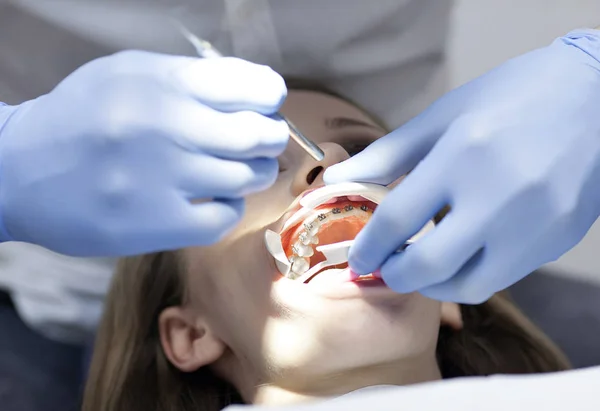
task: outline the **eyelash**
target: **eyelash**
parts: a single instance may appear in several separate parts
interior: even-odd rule
[[[366,142],[364,143],[348,143],[342,144],[342,147],[346,150],[348,154],[352,157],[358,154],[368,147],[371,143],[372,142]],[[281,165],[281,161],[277,161],[279,162],[279,173],[281,173],[288,170],[287,169]]]
[[[368,147],[371,143],[353,143],[341,144],[351,157],[352,157],[357,154],[358,154]]]

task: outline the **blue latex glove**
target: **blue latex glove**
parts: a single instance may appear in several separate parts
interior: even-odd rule
[[[581,240],[600,213],[600,31],[584,30],[573,32],[546,47],[513,59],[485,75],[447,94],[409,123],[376,142],[360,154],[326,171],[325,180],[328,184],[348,180],[387,184],[414,168],[412,172],[381,204],[350,250],[349,265],[361,275],[381,267],[382,279],[397,292],[418,291],[434,299],[471,303],[483,302],[494,293],[511,285],[542,265],[558,258]],[[453,210],[437,227],[401,254],[393,253],[447,203]]]
[[[286,148],[289,130],[285,122],[268,117],[279,109],[286,95],[284,80],[269,68],[232,58],[206,60],[133,51],[126,51],[88,63],[69,76],[49,94],[15,107],[0,107],[0,215],[2,219],[1,240],[16,240],[37,244],[64,254],[79,256],[127,255],[216,242],[240,221],[246,194],[267,188],[275,181],[278,171],[277,156]]]

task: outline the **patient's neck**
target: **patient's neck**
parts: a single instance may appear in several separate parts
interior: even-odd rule
[[[362,388],[383,385],[392,385],[401,386],[442,379],[436,360],[434,358],[426,362],[422,360],[407,364],[406,362],[372,366],[333,375],[329,375],[311,379],[308,383],[292,388],[292,384],[284,388],[282,384],[265,384],[255,387],[254,392],[247,396],[252,404],[278,405],[296,403],[328,398],[338,397]]]

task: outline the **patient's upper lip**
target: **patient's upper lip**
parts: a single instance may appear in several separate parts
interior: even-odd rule
[[[324,186],[324,184],[308,189],[301,193],[291,204],[278,221],[276,233],[280,231],[287,220],[296,212],[301,208],[300,202],[302,198],[311,192],[316,190]]]
[[[304,197],[311,192],[326,186],[323,184],[316,187],[306,190],[300,194],[294,202],[298,202],[299,205],[299,203],[303,197]]]

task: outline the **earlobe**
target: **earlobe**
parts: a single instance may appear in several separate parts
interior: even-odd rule
[[[226,347],[223,341],[214,335],[209,326],[203,320],[196,317],[182,307],[169,307],[162,312],[159,318],[159,329],[161,344],[166,357],[175,367],[184,372],[193,372],[216,361],[224,352]]]
[[[447,302],[443,302],[441,305],[441,325],[448,326],[457,331],[463,329],[463,320],[460,305],[455,303]]]

